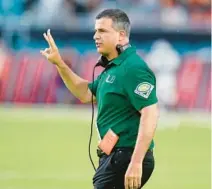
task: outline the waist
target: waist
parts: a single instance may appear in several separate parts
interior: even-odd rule
[[[111,153],[112,154],[114,152],[121,151],[125,151],[132,152],[133,154],[134,148],[132,147],[114,147]],[[107,156],[101,149],[97,148],[97,156],[100,158],[105,155]],[[146,154],[151,153],[153,153],[153,149],[148,149],[146,153]]]

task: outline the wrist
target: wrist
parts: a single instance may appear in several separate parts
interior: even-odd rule
[[[142,164],[143,162],[144,157],[142,153],[140,152],[142,151],[138,151],[134,150],[134,152],[131,158],[131,162],[134,164]]]
[[[143,158],[132,158],[130,163],[133,164],[142,164],[143,162]]]
[[[66,66],[65,62],[61,59],[60,59],[56,62],[56,66],[61,69],[65,68]]]
[[[129,165],[131,167],[142,167],[143,163],[144,162],[139,162],[131,161]]]

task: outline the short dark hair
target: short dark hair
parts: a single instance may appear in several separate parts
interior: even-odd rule
[[[130,21],[126,13],[123,11],[119,9],[106,9],[99,13],[96,17],[96,19],[105,18],[103,17],[111,18],[113,22],[113,27],[117,30],[123,30],[125,31],[127,36],[129,37],[130,35]]]

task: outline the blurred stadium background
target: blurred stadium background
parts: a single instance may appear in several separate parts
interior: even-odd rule
[[[155,151],[156,163],[156,168],[152,179],[145,188],[154,189],[209,189],[211,174],[211,142],[210,138],[211,90],[211,2],[206,0],[55,0],[0,0],[0,189],[92,189],[92,182],[93,170],[88,158],[88,142],[90,130],[91,106],[82,104],[68,92],[54,67],[50,64],[39,54],[39,50],[48,47],[43,38],[43,32],[50,28],[65,61],[75,72],[84,78],[91,80],[92,70],[98,56],[95,50],[95,45],[92,39],[95,15],[105,8],[120,8],[126,11],[131,19],[132,25],[131,43],[137,47],[139,53],[147,62],[156,74],[158,82],[158,95],[162,112],[155,139],[156,143]],[[97,165],[96,151],[96,133],[94,133],[92,148],[92,155]],[[96,71],[96,76],[103,70],[99,67]]]

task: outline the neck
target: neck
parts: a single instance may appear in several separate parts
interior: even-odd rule
[[[117,57],[118,57],[118,53],[115,47],[115,50],[106,56],[106,57],[109,61]],[[122,45],[123,46],[129,43],[129,40],[127,40],[123,43],[119,45]]]
[[[118,52],[116,50],[112,52],[105,57],[109,60],[109,61],[117,57],[118,57]]]

